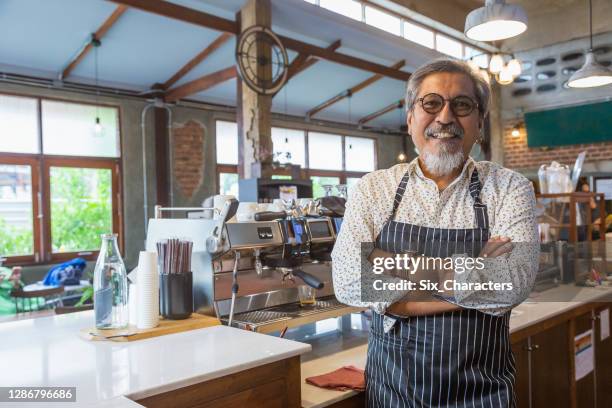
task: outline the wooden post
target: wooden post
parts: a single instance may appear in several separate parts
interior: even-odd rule
[[[273,151],[271,133],[271,113],[272,95],[260,95],[251,89],[242,81],[238,81],[237,116],[239,136],[239,176],[244,179],[261,177],[266,178],[272,177],[272,157]],[[270,0],[248,0],[240,12],[240,18],[241,32],[255,25],[271,27],[271,11]],[[272,75],[271,64],[260,65],[258,64],[254,68],[258,76],[269,79]],[[259,46],[252,52],[256,53],[254,60],[260,57],[270,58],[270,48],[263,46]]]

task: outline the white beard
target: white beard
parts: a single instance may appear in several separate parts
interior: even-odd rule
[[[465,157],[463,152],[460,148],[457,152],[452,152],[442,148],[439,154],[433,154],[424,149],[421,156],[422,161],[428,172],[435,176],[444,176],[450,174],[465,163]]]

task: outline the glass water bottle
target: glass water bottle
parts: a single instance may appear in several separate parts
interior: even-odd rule
[[[115,329],[126,328],[129,322],[128,315],[128,296],[127,275],[125,266],[117,246],[117,234],[104,234],[101,236],[102,244],[95,268],[94,273],[94,305],[96,328],[101,329]]]

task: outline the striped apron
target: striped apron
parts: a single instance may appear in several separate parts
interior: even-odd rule
[[[509,312],[502,316],[497,317],[472,309],[461,309],[456,311],[398,319],[388,334],[383,331],[383,315],[373,313],[369,339],[366,369],[366,398],[368,407],[515,407],[514,385],[515,365],[509,339]],[[393,219],[404,194],[409,174],[404,175],[396,192],[392,213],[376,241],[376,247],[391,253],[414,251],[427,256],[444,257],[460,254],[477,256],[488,239],[489,229],[487,209],[480,199],[481,185],[475,169],[470,180],[470,191],[473,202],[477,229],[451,229],[433,228],[397,222]]]

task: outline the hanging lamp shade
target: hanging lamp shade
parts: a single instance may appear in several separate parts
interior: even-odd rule
[[[519,60],[515,58],[513,58],[513,59],[509,61],[507,65],[509,70],[512,75],[512,76],[516,77],[520,75],[522,71],[522,69],[521,64]]]
[[[570,77],[566,86],[573,88],[586,88],[607,85],[612,83],[612,71],[601,65],[597,62],[593,51],[587,52],[584,65]]]
[[[592,5],[592,0],[589,0],[589,48],[586,55],[584,65],[569,78],[567,85],[570,88],[589,88],[607,85],[612,83],[612,71],[601,65],[597,61],[593,49],[593,40],[592,17],[593,12]]]
[[[494,74],[498,73],[502,70],[504,66],[504,62],[503,57],[499,54],[494,54],[491,58],[489,64],[489,71]]]
[[[518,35],[524,32],[527,28],[527,15],[524,9],[520,5],[512,4],[506,4],[505,0],[486,0],[485,6],[471,11],[466,18],[464,32],[467,37],[479,41],[495,41],[510,38]]]

